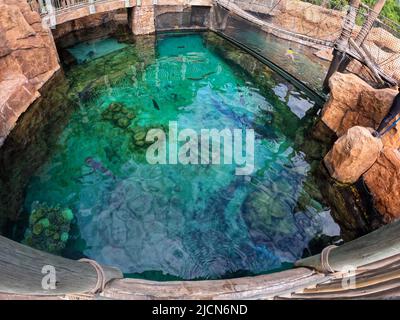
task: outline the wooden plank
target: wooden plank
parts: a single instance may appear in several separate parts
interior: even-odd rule
[[[85,293],[95,288],[97,281],[97,273],[94,267],[85,262],[80,262],[42,252],[0,236],[0,293],[27,295],[61,295],[69,293]],[[42,280],[47,273],[42,274],[43,266],[53,266],[55,269],[56,289],[46,289],[42,288]],[[110,281],[111,279],[122,278],[122,274],[118,269],[110,267],[104,266],[106,282]]]
[[[397,279],[400,286],[400,270],[396,270],[389,272],[382,272],[379,274],[372,276],[356,277],[354,280],[354,284],[355,288],[364,288],[369,287],[374,285],[378,285],[385,282]],[[343,291],[343,285],[341,280],[339,282],[323,284],[314,288],[308,288],[304,289],[303,293],[311,293],[334,292],[338,292]],[[345,280],[350,278],[348,276],[342,279]]]
[[[349,266],[356,268],[398,255],[400,254],[400,220],[393,223],[382,227],[364,236],[344,244],[336,248],[332,249],[329,255],[329,263],[334,271],[339,271],[348,270]],[[321,256],[319,254],[314,256],[299,260],[295,264],[295,266],[302,267],[310,267],[323,272],[321,265]]]
[[[324,276],[306,268],[299,268],[271,274],[252,277],[246,277],[234,279],[220,280],[192,281],[180,281],[164,282],[150,281],[138,279],[125,279],[112,281],[106,288],[102,294],[103,297],[115,299],[129,299],[127,300],[150,299],[269,299],[278,294],[290,293],[325,280]]]
[[[340,291],[336,292],[326,292],[304,293],[297,293],[293,294],[290,298],[297,299],[295,298],[306,299],[331,299],[360,298],[367,297],[370,295],[384,292],[390,290],[397,290],[400,286],[400,281],[397,279],[377,284],[364,288],[348,289],[344,289]]]

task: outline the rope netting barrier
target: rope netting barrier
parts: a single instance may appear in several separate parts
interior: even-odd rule
[[[398,83],[400,83],[400,25],[380,14],[374,22],[370,31],[362,44],[362,48],[369,54],[369,57],[372,61],[383,73],[392,78]],[[346,68],[352,72],[358,74],[367,81],[374,83],[375,81],[371,71],[364,65],[363,65],[354,61]],[[372,9],[365,5],[361,5],[357,13],[355,33],[351,36],[355,39],[357,38],[356,33],[358,33],[361,27],[369,15],[373,12]]]

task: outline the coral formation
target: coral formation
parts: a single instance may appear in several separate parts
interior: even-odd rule
[[[131,122],[136,116],[135,114],[127,109],[123,103],[114,102],[109,105],[109,106],[104,112],[103,110],[102,116],[103,120],[111,122],[113,125],[123,129],[126,129],[131,123]]]
[[[65,247],[69,237],[70,226],[74,216],[73,212],[69,208],[63,209],[58,206],[49,206],[44,203],[35,203],[29,218],[29,225],[25,232],[23,243],[37,249],[56,254],[60,254]]]

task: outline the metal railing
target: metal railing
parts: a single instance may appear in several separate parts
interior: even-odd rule
[[[55,13],[57,14],[69,10],[87,6],[88,7],[97,3],[116,1],[114,0],[27,0],[32,10],[37,12],[42,15],[45,15],[49,13]]]

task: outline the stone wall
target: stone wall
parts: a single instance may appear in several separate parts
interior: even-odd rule
[[[119,19],[120,13],[117,11],[111,11],[113,12],[98,13],[80,18],[70,21],[64,23],[56,26],[52,31],[54,39],[56,40],[63,37],[72,32],[98,27],[105,24],[109,24],[115,21],[120,21]],[[125,11],[125,23],[127,23],[127,16]]]
[[[389,147],[385,147],[375,163],[364,175],[365,182],[373,197],[375,207],[384,217],[385,222],[389,223],[396,219],[400,218],[400,153],[398,149]]]
[[[396,89],[375,89],[354,74],[335,73],[330,79],[329,84],[331,91],[329,99],[322,111],[322,121],[333,131],[339,136],[343,135],[349,129],[354,126],[359,126],[370,127],[376,129],[384,117],[388,112],[397,93]],[[400,137],[397,133],[400,127],[396,125],[396,129],[391,134],[396,133],[396,136],[389,140],[393,145],[400,147]],[[388,138],[383,141],[389,143]]]
[[[336,142],[331,151],[324,157],[324,162],[331,176],[340,182],[351,184],[361,180],[368,189],[372,198],[372,204],[382,217],[384,222],[388,223],[400,217],[400,125],[398,124],[380,139],[373,137],[371,133],[379,124],[389,110],[398,91],[393,89],[375,89],[353,74],[347,74],[335,73],[330,80],[331,95],[322,112],[322,121],[340,137]]]
[[[0,117],[0,147],[3,143],[5,138],[13,128],[20,115],[40,96],[39,90],[45,82],[49,80],[60,67],[58,61],[58,56],[50,30],[42,25],[40,17],[38,13],[32,11],[26,1],[14,0],[0,0]]]
[[[131,28],[134,35],[140,35],[153,34],[155,31],[155,26],[154,5],[145,5],[147,6],[134,7],[129,10],[128,18],[128,22]]]

